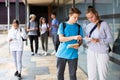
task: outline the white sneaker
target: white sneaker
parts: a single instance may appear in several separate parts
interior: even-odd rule
[[[54,51],[50,54],[53,55],[57,54],[56,53],[56,51]]]
[[[44,54],[45,52],[46,51],[42,50],[41,53]]]
[[[44,55],[47,56],[47,52],[45,52]]]

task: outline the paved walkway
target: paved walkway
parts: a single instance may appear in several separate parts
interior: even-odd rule
[[[31,56],[30,50],[29,48],[29,44],[27,47],[25,44],[24,49],[23,60],[23,64],[22,79],[23,80],[57,80],[56,77],[57,73],[56,66],[56,58],[53,54],[53,56],[50,55],[46,56],[38,56],[40,55]],[[15,78],[14,75],[15,69],[12,56],[9,52],[9,49],[8,44],[6,40],[7,40],[7,35],[5,34],[0,34],[0,80],[17,80],[16,76]],[[80,80],[87,80],[87,77],[80,68],[78,68],[77,73],[77,79]],[[49,39],[49,51],[47,52],[51,53],[53,51],[53,47],[52,42],[50,37]],[[66,66],[65,76],[65,80],[70,80],[69,78],[68,69]],[[40,54],[41,50],[41,45],[39,47],[39,51],[38,51]],[[41,44],[40,42],[39,44]]]

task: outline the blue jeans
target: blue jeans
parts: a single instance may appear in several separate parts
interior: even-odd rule
[[[57,32],[56,34],[52,34],[52,38],[55,50],[57,52],[58,47],[60,43],[59,40],[59,36],[58,38]]]
[[[20,74],[22,70],[22,57],[23,51],[12,51],[13,56],[16,68],[16,72],[17,70]]]
[[[77,80],[76,75],[77,66],[78,58],[74,59],[67,59],[61,58],[57,58],[57,69],[58,73],[57,71],[58,75],[57,73],[57,79],[60,80],[64,80],[64,73],[66,64],[68,61],[69,70],[70,80]]]

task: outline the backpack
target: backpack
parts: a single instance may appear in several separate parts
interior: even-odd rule
[[[78,35],[80,35],[80,31],[81,25],[80,25],[76,23],[76,24],[78,27]],[[63,24],[63,34],[66,27],[66,23],[65,22],[61,23]],[[82,44],[82,40],[80,40],[78,42],[80,46]]]
[[[27,41],[27,39],[24,39],[21,35],[22,41]],[[22,28],[20,28],[20,32],[22,32]]]

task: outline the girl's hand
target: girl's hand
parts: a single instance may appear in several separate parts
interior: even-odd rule
[[[9,39],[10,43],[13,39]]]
[[[91,41],[92,42],[96,43],[99,42],[99,39],[95,38],[92,38]]]
[[[31,29],[29,30],[31,31],[35,31],[37,29],[33,28]]]

